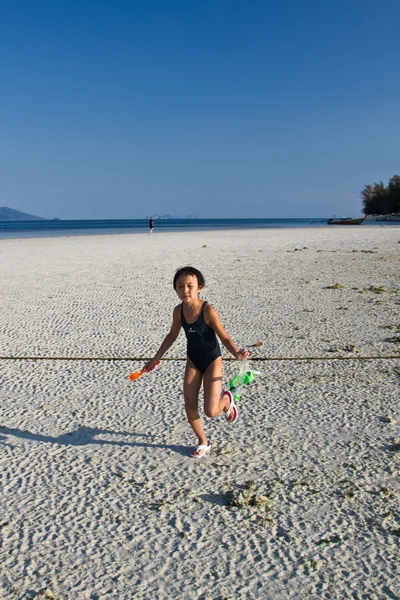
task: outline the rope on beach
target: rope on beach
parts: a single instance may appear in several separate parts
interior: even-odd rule
[[[350,360],[354,361],[371,360],[383,360],[400,359],[400,354],[394,355],[358,356],[310,356],[290,357],[278,356],[250,357],[246,360],[255,361],[321,361]],[[0,356],[0,360],[22,361],[26,361],[30,360],[35,361],[111,361],[117,362],[121,361],[138,362],[149,361],[154,357],[97,357],[49,356]],[[187,361],[186,357],[166,357],[159,360],[168,362],[179,361]],[[223,358],[224,361],[237,361],[234,357]]]

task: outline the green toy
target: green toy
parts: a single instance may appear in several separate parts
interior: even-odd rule
[[[249,384],[255,380],[255,376],[261,372],[250,369],[247,359],[241,363],[241,368],[239,373],[233,377],[229,383],[229,388],[235,400],[240,400],[240,393],[244,387]]]

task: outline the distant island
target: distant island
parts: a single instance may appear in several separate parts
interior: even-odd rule
[[[0,207],[0,221],[44,221],[42,220],[51,221],[49,220],[56,221],[61,220],[56,217],[51,219],[47,219],[42,217],[37,216],[28,214],[8,207]],[[163,220],[169,219],[198,219],[198,215],[195,213],[190,214],[185,217],[180,217],[173,215],[169,214],[155,215],[151,215],[155,219]],[[145,219],[149,219],[150,215],[145,217]]]
[[[33,221],[46,220],[46,219],[36,216],[21,212],[17,210],[6,207],[0,207],[0,221]]]

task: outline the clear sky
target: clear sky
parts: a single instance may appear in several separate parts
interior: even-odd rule
[[[182,217],[194,212],[200,217],[320,217],[336,214],[355,216],[361,213],[359,194],[365,184],[400,174],[400,0],[0,0],[0,204],[39,216],[66,218],[140,218],[149,214],[170,213]]]

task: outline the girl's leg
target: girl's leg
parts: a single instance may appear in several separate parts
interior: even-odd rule
[[[203,384],[204,390],[204,410],[206,415],[211,418],[220,415],[223,411],[227,413],[230,403],[229,397],[225,394],[221,399],[222,379],[222,358],[219,357],[213,361],[205,371]],[[234,418],[233,412],[231,417]]]
[[[192,362],[188,359],[187,361],[184,382],[184,392],[185,408],[188,421],[199,440],[199,445],[207,445],[207,439],[204,432],[202,422],[198,410],[198,398],[202,380],[202,373],[196,368]]]

